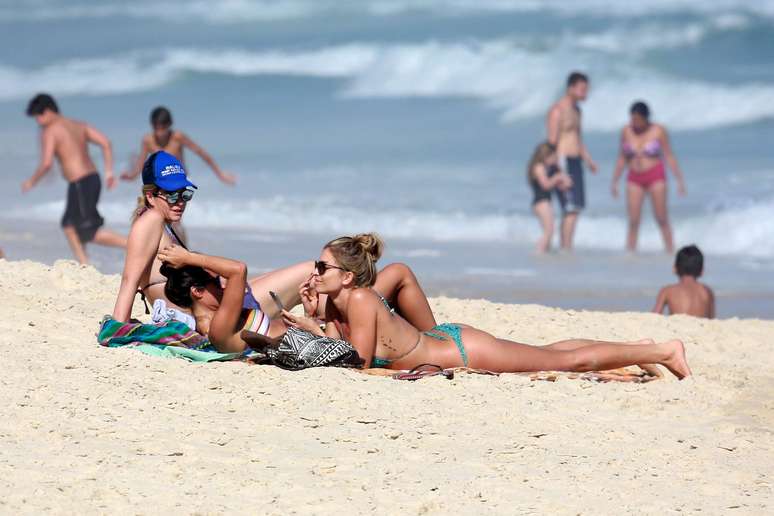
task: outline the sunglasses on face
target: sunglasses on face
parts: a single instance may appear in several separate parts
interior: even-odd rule
[[[328,269],[336,269],[346,271],[346,269],[337,266],[331,265],[323,261],[315,261],[314,264],[315,269],[318,275],[323,276]]]
[[[172,205],[176,204],[181,200],[186,203],[190,201],[194,195],[194,191],[189,189],[186,189],[173,192],[157,192],[155,196],[164,199],[168,204]]]

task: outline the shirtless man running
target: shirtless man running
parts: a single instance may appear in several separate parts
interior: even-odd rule
[[[99,175],[88,151],[88,143],[94,143],[102,147],[105,169],[105,180],[109,190],[116,184],[113,174],[112,151],[110,142],[104,134],[85,123],[62,116],[54,99],[49,94],[38,94],[30,101],[26,111],[27,115],[34,118],[41,128],[41,158],[40,163],[33,175],[22,183],[22,192],[26,194],[51,168],[55,156],[59,162],[63,176],[69,184],[65,212],[61,222],[61,226],[76,259],[82,264],[89,263],[84,246],[91,241],[101,245],[126,248],[126,238],[102,227],[105,222],[97,210],[101,187]]]
[[[550,143],[556,146],[561,164],[566,165],[566,171],[572,179],[572,187],[559,193],[563,212],[561,228],[561,247],[569,251],[573,245],[574,234],[578,216],[585,206],[585,196],[583,170],[583,161],[588,165],[592,173],[596,173],[598,167],[591,157],[582,140],[581,113],[578,103],[587,98],[589,82],[587,76],[579,72],[573,72],[568,76],[565,95],[550,108],[547,118],[547,138]]]
[[[142,170],[143,164],[147,156],[158,151],[164,151],[176,157],[181,163],[185,165],[184,148],[188,148],[200,157],[213,171],[218,179],[225,183],[233,186],[236,182],[236,177],[232,174],[222,171],[211,156],[182,131],[172,129],[172,116],[169,110],[162,105],[152,110],[150,118],[152,132],[143,136],[141,143],[141,150],[130,171],[124,172],[119,176],[123,180],[130,181],[135,179]]]

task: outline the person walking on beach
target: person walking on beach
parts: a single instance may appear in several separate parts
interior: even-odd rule
[[[630,168],[626,183],[628,214],[629,221],[626,247],[630,251],[636,251],[642,207],[645,197],[650,195],[655,217],[661,232],[666,251],[673,252],[673,239],[667,213],[667,188],[665,166],[665,161],[674,173],[677,183],[679,195],[684,196],[686,192],[683,174],[674,155],[666,129],[662,125],[650,122],[650,110],[646,103],[639,101],[633,104],[630,109],[630,122],[622,129],[619,154],[612,179],[611,191],[614,198],[618,198],[618,182],[626,165]]]
[[[32,176],[22,183],[22,192],[27,193],[51,168],[55,156],[58,161],[64,178],[69,183],[65,211],[61,221],[61,226],[76,259],[82,264],[89,263],[84,246],[89,242],[115,247],[126,247],[126,238],[112,231],[103,228],[104,220],[97,210],[101,187],[100,177],[88,151],[88,144],[93,143],[101,146],[104,160],[106,186],[110,189],[114,187],[112,151],[110,141],[104,134],[85,123],[62,116],[54,99],[49,94],[40,93],[30,100],[26,111],[27,115],[34,118],[41,128],[41,154],[40,163]]]
[[[562,191],[572,187],[572,179],[559,168],[557,155],[555,146],[547,142],[542,142],[534,150],[527,167],[527,179],[533,191],[532,208],[541,225],[543,233],[537,244],[536,249],[538,253],[545,253],[550,251],[554,228],[554,214],[551,199],[552,192],[556,191],[560,196]]]
[[[170,111],[166,107],[160,106],[153,109],[150,116],[152,131],[142,137],[140,155],[136,158],[131,170],[121,174],[120,179],[128,181],[134,180],[140,173],[147,156],[155,152],[162,150],[176,157],[181,163],[185,164],[184,149],[188,148],[200,157],[213,171],[220,181],[233,186],[236,182],[236,177],[232,174],[223,171],[209,154],[182,131],[172,129],[173,119]]]
[[[581,111],[578,104],[588,96],[589,80],[585,74],[575,71],[568,76],[565,94],[550,108],[547,118],[547,138],[549,143],[555,145],[560,159],[560,164],[572,180],[572,186],[560,194],[560,200],[563,212],[561,227],[561,247],[566,250],[572,249],[575,230],[579,213],[585,208],[585,193],[583,171],[583,161],[588,165],[592,173],[596,173],[597,166],[582,141],[581,118]]]

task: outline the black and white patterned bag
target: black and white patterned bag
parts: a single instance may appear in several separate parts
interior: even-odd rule
[[[275,366],[290,370],[299,370],[314,367],[321,367],[326,366],[359,368],[364,366],[364,360],[360,358],[356,350],[346,341],[323,336],[318,336],[304,330],[292,327],[287,331],[277,349],[266,349],[267,357]]]

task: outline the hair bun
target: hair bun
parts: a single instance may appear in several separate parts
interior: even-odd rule
[[[366,233],[364,234],[359,234],[354,237],[355,242],[361,247],[366,254],[370,255],[374,262],[378,261],[383,252],[384,244],[381,238],[376,233]]]

